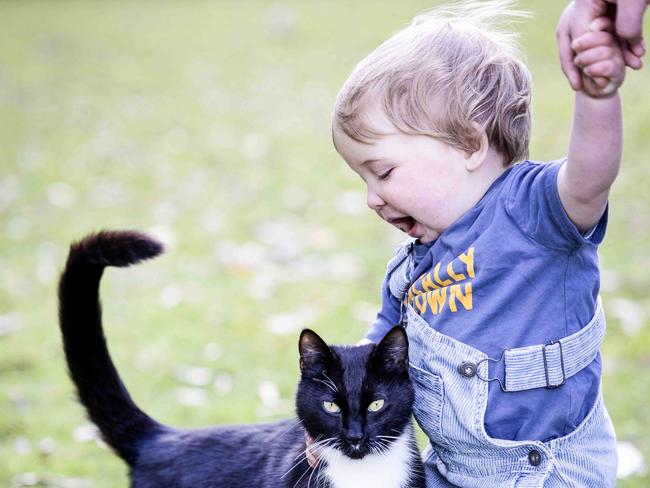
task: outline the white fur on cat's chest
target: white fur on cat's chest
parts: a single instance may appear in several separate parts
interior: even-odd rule
[[[323,468],[324,476],[328,478],[333,488],[401,488],[406,487],[409,478],[410,462],[412,455],[409,444],[409,437],[406,433],[393,442],[389,450],[383,454],[370,454],[359,460],[349,458],[332,448],[324,448],[322,455],[327,462],[327,466]]]

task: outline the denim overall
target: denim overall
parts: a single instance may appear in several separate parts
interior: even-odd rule
[[[569,378],[594,360],[605,334],[605,317],[599,300],[593,320],[576,333],[551,343],[505,350],[502,358],[494,359],[474,348],[436,331],[407,304],[402,318],[409,338],[410,373],[415,387],[414,416],[430,441],[430,446],[423,455],[427,473],[427,487],[583,487],[594,488],[615,486],[617,461],[616,441],[612,424],[600,395],[593,407],[576,430],[565,436],[547,441],[516,441],[490,438],[483,427],[488,395],[488,382],[496,380],[505,391],[516,391],[544,387],[550,388],[559,387]],[[405,289],[404,282],[409,270],[403,268],[409,262],[395,257],[391,292],[400,293]],[[505,380],[490,377],[489,364],[494,361],[505,361]]]

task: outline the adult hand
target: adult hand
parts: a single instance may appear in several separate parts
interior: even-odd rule
[[[642,36],[642,24],[644,11],[650,0],[575,0],[566,7],[561,16],[557,26],[556,33],[562,70],[574,90],[579,90],[583,88],[581,72],[573,63],[574,53],[571,47],[572,41],[589,30],[590,23],[597,18],[611,14],[609,10],[614,4],[615,26],[617,35],[622,39],[623,54],[626,65],[634,70],[642,67],[642,57],[645,53],[645,49]],[[600,88],[605,87],[609,82],[605,79],[597,79],[593,85]]]

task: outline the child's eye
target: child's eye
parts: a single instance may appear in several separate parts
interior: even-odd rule
[[[379,399],[372,402],[368,407],[368,411],[372,412],[376,412],[382,409],[384,405],[384,401],[383,399]]]
[[[387,171],[378,175],[378,179],[381,180],[386,180],[392,172],[394,168],[392,168]]]
[[[340,408],[336,403],[327,401],[323,401],[323,408],[329,413],[338,413],[340,412]]]

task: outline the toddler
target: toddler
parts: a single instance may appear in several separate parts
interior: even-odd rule
[[[367,185],[367,204],[382,219],[411,236],[389,262],[382,290],[382,306],[366,339],[377,343],[394,324],[403,323],[409,335],[411,371],[416,390],[415,417],[431,442],[425,456],[429,486],[498,487],[614,486],[617,461],[615,435],[600,393],[601,359],[598,351],[606,329],[600,300],[597,248],[606,233],[608,193],[617,173],[622,149],[622,121],[618,89],[624,78],[625,64],[609,18],[598,18],[573,44],[575,63],[588,77],[609,79],[609,84],[596,96],[577,91],[567,159],[545,163],[529,161],[531,81],[529,71],[520,59],[513,34],[498,26],[517,13],[509,10],[510,1],[455,5],[426,13],[382,44],[356,67],[337,97],[333,122],[335,149]]]

